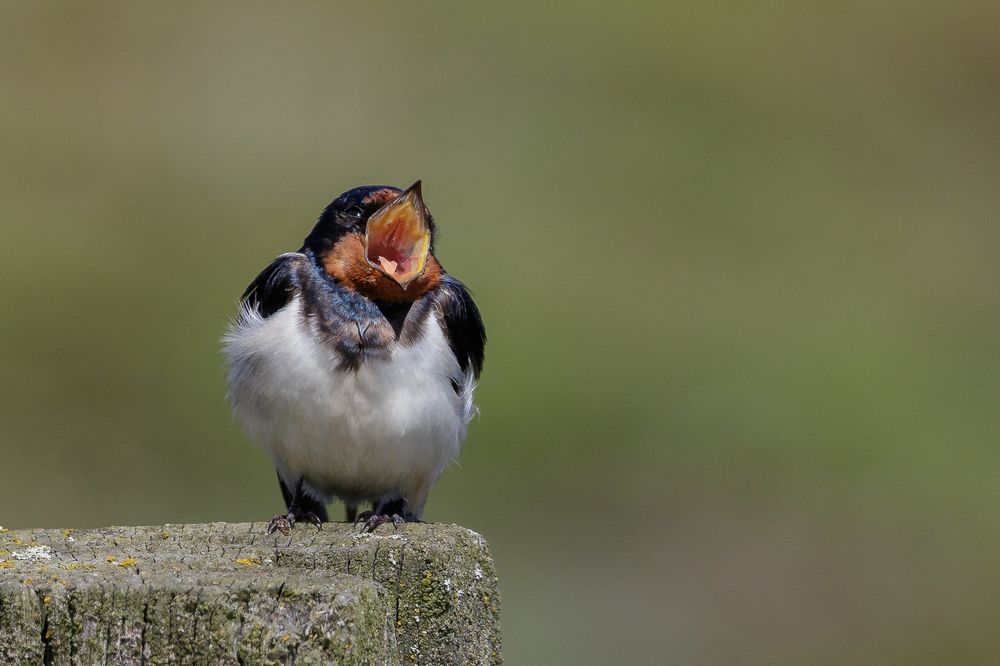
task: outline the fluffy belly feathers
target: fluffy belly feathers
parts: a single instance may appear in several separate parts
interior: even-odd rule
[[[321,500],[336,496],[353,503],[395,496],[405,498],[418,516],[431,486],[447,463],[457,456],[472,412],[472,376],[462,373],[433,311],[426,314],[423,333],[409,344],[392,343],[388,359],[368,359],[355,370],[344,368],[335,350],[321,341],[304,318],[298,296],[281,310],[265,320],[254,312],[243,312],[226,336],[224,351],[229,360],[229,398],[249,434],[269,453],[283,478],[292,485],[301,477]],[[458,395],[453,387],[453,380],[461,388]]]

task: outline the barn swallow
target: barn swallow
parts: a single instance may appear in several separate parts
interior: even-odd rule
[[[436,227],[417,182],[405,190],[389,186],[361,186],[343,193],[327,206],[297,252],[281,254],[252,281],[242,295],[238,313],[224,337],[223,348],[228,361],[228,398],[250,436],[264,448],[274,462],[287,511],[272,518],[266,531],[288,533],[296,522],[326,523],[326,505],[336,497],[345,503],[347,521],[363,521],[368,532],[383,523],[419,522],[431,488],[447,464],[457,457],[474,411],[473,392],[483,365],[486,334],[480,313],[465,285],[445,271],[434,254]],[[358,516],[359,505],[372,507]]]

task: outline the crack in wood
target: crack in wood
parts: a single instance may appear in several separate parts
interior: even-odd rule
[[[43,666],[51,666],[54,662],[54,652],[49,633],[49,620],[48,611],[44,599],[44,590],[37,590],[36,593],[42,620],[41,635],[40,637],[43,650]]]

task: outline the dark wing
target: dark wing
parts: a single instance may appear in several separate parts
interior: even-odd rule
[[[479,311],[466,287],[458,280],[448,275],[443,275],[438,290],[437,302],[442,314],[450,346],[458,361],[463,373],[471,367],[474,378],[478,378],[481,372],[484,360],[484,349],[486,341],[486,331]]]
[[[273,260],[247,287],[241,298],[241,302],[251,309],[257,311],[262,318],[267,318],[285,306],[302,287],[303,271],[308,265],[308,257],[299,253],[286,253]]]

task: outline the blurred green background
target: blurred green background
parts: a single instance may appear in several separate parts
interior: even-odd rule
[[[267,519],[281,504],[271,465],[230,418],[218,340],[245,284],[277,253],[295,249],[329,199],[363,182],[406,185],[419,178],[442,231],[437,255],[475,291],[491,334],[479,407],[460,465],[448,469],[431,497],[426,519],[470,525],[491,540],[502,584],[505,655],[510,664],[888,664],[995,663],[1000,647],[1000,353],[1000,6],[995,2],[763,2],[759,3],[418,3],[199,5],[5,3],[0,11],[0,294],[0,524],[12,527]]]

